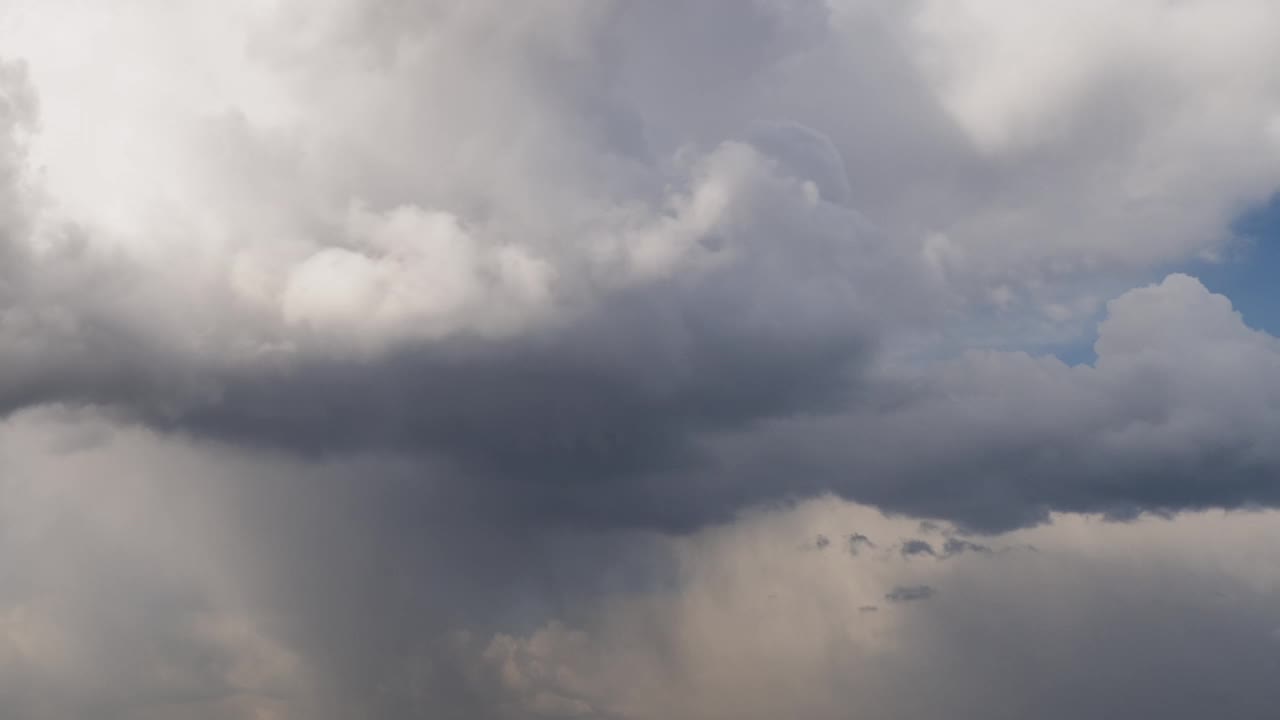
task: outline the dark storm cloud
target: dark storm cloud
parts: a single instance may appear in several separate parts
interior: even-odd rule
[[[92,252],[75,226],[49,225],[54,248],[15,266],[12,315],[29,318],[28,340],[8,343],[0,399],[7,411],[48,402],[102,405],[153,427],[217,440],[314,456],[369,452],[443,458],[458,467],[458,493],[512,509],[522,522],[689,527],[730,516],[741,504],[720,505],[721,498],[674,502],[679,489],[643,479],[707,464],[690,441],[703,431],[741,429],[760,417],[838,409],[849,385],[866,367],[877,338],[867,313],[859,309],[864,291],[848,282],[870,231],[853,212],[820,202],[817,208],[794,179],[775,173],[773,159],[741,145],[723,151],[724,173],[748,173],[746,193],[761,201],[743,201],[713,247],[701,250],[716,265],[684,277],[659,278],[600,294],[590,307],[548,325],[496,338],[460,333],[430,342],[404,343],[370,357],[314,352],[227,361],[219,347],[175,344],[166,336],[176,328],[210,323],[216,338],[233,326],[218,310],[164,295],[174,289],[146,280],[144,267]],[[773,151],[785,153],[789,129],[772,133]],[[791,235],[790,248],[775,245],[782,234]],[[811,286],[796,293],[797,276]]]
[[[867,358],[867,343],[856,335],[833,333],[829,327],[790,329],[787,341],[762,337],[730,309],[743,298],[688,300],[689,290],[673,286],[608,304],[592,320],[560,333],[508,342],[465,342],[405,353],[372,366],[336,364],[292,368],[280,375],[267,373],[227,381],[215,402],[188,410],[172,422],[174,428],[235,441],[321,454],[357,450],[437,453],[457,461],[479,477],[492,478],[530,503],[574,503],[572,495],[596,484],[628,496],[629,479],[698,462],[689,437],[704,429],[741,427],[757,417],[833,406],[847,379]],[[721,512],[693,507],[691,513]],[[656,516],[640,522],[664,522]],[[149,419],[163,425],[163,415]]]
[[[489,224],[464,216],[462,241],[421,211],[356,213],[361,254],[322,241],[343,228],[319,225],[320,247],[284,272],[283,309],[254,310],[225,283],[207,286],[97,245],[96,229],[62,221],[25,193],[23,137],[35,126],[35,94],[20,73],[10,71],[5,152],[7,280],[0,404],[8,411],[43,403],[96,404],[156,428],[217,441],[315,456],[368,453],[446,463],[452,470],[451,497],[523,525],[640,526],[689,530],[755,503],[832,491],[888,509],[945,518],[988,531],[1042,521],[1053,510],[1133,513],[1280,503],[1276,457],[1267,444],[1278,422],[1274,339],[1249,332],[1222,302],[1185,277],[1122,297],[1104,327],[1099,366],[1070,368],[1012,353],[988,353],[902,370],[884,350],[888,341],[937,322],[959,251],[872,226],[846,204],[859,203],[840,142],[798,123],[747,121],[703,151],[703,160],[673,171],[650,150],[617,156],[612,128],[623,115],[669,129],[685,121],[650,108],[663,92],[631,50],[608,57],[636,95],[630,109],[588,110],[606,81],[585,70],[569,77],[563,93],[526,98],[506,76],[483,77],[481,98],[539,112],[548,143],[584,145],[555,163],[535,142],[507,166],[501,153],[450,184],[384,167],[377,197],[418,199],[384,187],[402,183],[468,209],[490,192]],[[749,36],[773,37],[730,65],[768,68],[829,37],[831,18],[807,3],[799,16],[765,3],[733,18]],[[535,16],[571,36],[569,50],[515,33],[504,60],[530,53],[540,61],[511,72],[549,78],[573,63],[556,53],[601,53],[596,33],[638,33],[666,11],[636,9],[648,21],[614,26],[615,15]],[[405,85],[406,119],[432,119],[430,98],[409,81],[433,67],[385,57],[377,69]],[[571,197],[548,196],[530,211],[521,193],[494,182],[504,171],[528,180],[543,161]],[[448,279],[464,279],[453,314],[398,315],[391,311]],[[473,127],[464,122],[395,138],[431,153]],[[276,147],[250,130],[227,152],[255,168]],[[540,316],[510,314],[543,295],[520,289],[546,275],[560,280]],[[482,12],[474,18],[449,15],[460,38],[506,25]],[[297,215],[314,200],[290,182],[268,194]],[[594,267],[597,236],[623,238],[622,257]],[[289,224],[240,198],[227,207],[255,222]],[[390,30],[376,22],[357,33],[361,47]],[[528,224],[530,255],[506,255]],[[482,148],[498,142],[502,124],[473,138]],[[462,97],[458,118],[489,110]],[[351,90],[376,85],[352,69]],[[302,181],[301,167],[264,168]],[[328,193],[368,178],[339,176]],[[617,223],[615,203],[641,207]],[[590,206],[588,222],[561,204]],[[442,52],[464,52],[446,37]],[[445,329],[418,335],[432,321]]]
[[[837,409],[849,380],[862,371],[871,355],[872,336],[838,317],[774,328],[770,318],[744,315],[738,309],[751,302],[752,282],[727,276],[692,285],[666,283],[616,297],[564,329],[506,340],[460,339],[393,353],[376,361],[306,360],[231,370],[209,366],[208,360],[160,347],[158,341],[89,307],[79,311],[72,336],[38,348],[8,367],[5,400],[13,410],[37,402],[98,403],[156,428],[243,445],[316,456],[377,452],[398,456],[444,457],[467,477],[460,491],[515,508],[526,518],[594,525],[648,525],[686,528],[730,515],[738,507],[699,502],[670,504],[678,490],[642,478],[708,464],[691,441],[700,431],[743,429],[754,419],[781,414]]]
[[[286,40],[272,21],[258,28],[248,75],[275,78],[307,115],[297,128],[311,145],[257,127],[244,115],[200,120],[208,160],[189,188],[233,235],[212,278],[102,240],[110,231],[65,217],[27,191],[39,185],[24,153],[27,136],[37,129],[35,90],[19,70],[6,72],[3,161],[6,272],[0,405],[6,412],[44,403],[95,404],[152,427],[226,443],[319,456],[374,453],[449,466],[452,498],[526,525],[641,526],[689,530],[759,502],[832,492],[887,508],[994,530],[1042,521],[1054,509],[1114,514],[1280,503],[1276,456],[1263,446],[1277,424],[1275,340],[1252,334],[1197,285],[1180,279],[1117,301],[1097,368],[1069,368],[1007,352],[899,368],[895,346],[939,328],[948,304],[964,307],[978,287],[996,299],[1017,294],[1014,268],[1000,286],[982,286],[1013,244],[977,207],[951,231],[958,238],[987,226],[992,237],[963,245],[904,224],[874,188],[893,177],[864,162],[866,143],[930,137],[938,157],[957,164],[964,132],[979,147],[1004,147],[1003,117],[946,116],[966,86],[910,68],[911,46],[867,45],[867,61],[898,68],[896,92],[882,108],[817,107],[797,79],[859,77],[840,33],[905,22],[898,14],[843,16],[816,2],[709,5],[686,17],[645,3],[512,15],[494,8],[351,3]],[[490,70],[464,81],[440,71],[430,53],[468,58],[477,38],[495,38]],[[1057,235],[1043,257],[1025,257],[1028,287],[1089,249]],[[901,125],[891,114],[931,91],[937,123]],[[1060,172],[1064,190],[1076,188],[1088,172],[1070,163],[1026,174]],[[360,94],[379,111],[348,118],[346,93]],[[693,80],[699,89],[716,78],[725,102],[698,102]],[[1144,231],[1136,257],[1167,256]],[[386,41],[414,47],[416,31],[427,51],[385,54]],[[333,136],[385,143],[369,156]],[[386,160],[409,149],[423,159],[412,166]],[[847,138],[843,115],[859,118],[860,138]],[[1124,107],[1126,124],[1147,118],[1147,109]],[[865,202],[883,223],[875,226],[854,209]],[[459,163],[459,141],[480,155]],[[1056,302],[1043,309],[1055,318],[1071,311]],[[787,108],[798,120],[774,120],[774,108]],[[323,208],[355,206],[335,220]]]
[[[1280,457],[1270,439],[1280,426],[1280,364],[1280,340],[1245,326],[1226,298],[1211,294],[1193,278],[1174,275],[1155,285],[1134,290],[1112,301],[1100,329],[1097,366],[1067,366],[1056,359],[1016,353],[976,352],[939,364],[926,374],[904,373],[898,401],[826,417],[785,419],[767,425],[762,432],[721,439],[717,444],[741,478],[768,478],[791,466],[804,466],[813,485],[899,512],[946,519],[989,532],[1044,521],[1052,511],[1095,512],[1126,519],[1142,512],[1277,504],[1280,500]]]

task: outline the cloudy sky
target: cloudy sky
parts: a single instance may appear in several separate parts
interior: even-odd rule
[[[0,716],[17,720],[526,720],[934,720],[1273,718],[1280,693],[1280,164],[1280,2],[1253,0],[7,0],[0,4]]]

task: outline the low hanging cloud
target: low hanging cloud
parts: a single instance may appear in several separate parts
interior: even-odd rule
[[[218,451],[98,419],[46,411],[17,417],[0,435],[4,480],[5,615],[0,627],[0,703],[17,717],[295,718],[396,717],[427,712],[449,718],[604,717],[843,717],[854,702],[870,717],[930,717],[947,709],[963,717],[1012,716],[1036,706],[1047,718],[1070,717],[1081,710],[1192,717],[1216,707],[1239,717],[1267,717],[1280,647],[1274,636],[1279,576],[1273,555],[1276,513],[1200,513],[1115,523],[1100,517],[1057,516],[1052,523],[986,540],[1006,551],[925,562],[891,553],[808,552],[800,541],[854,525],[879,538],[917,534],[918,522],[830,498],[759,511],[686,535],[583,533],[521,538],[426,505],[405,507],[408,476],[397,479],[393,467],[315,463]],[[940,543],[950,528],[920,535]]]
[[[715,441],[740,477],[772,475],[791,463],[804,464],[811,482],[895,510],[945,518],[995,530],[1043,520],[1051,510],[1100,512],[1122,517],[1142,512],[1275,504],[1277,457],[1270,439],[1277,430],[1280,340],[1245,326],[1226,298],[1209,293],[1196,279],[1175,274],[1156,285],[1133,290],[1110,303],[1095,346],[1099,357],[1096,364],[1069,366],[1054,358],[1007,352],[976,351],[931,367],[926,373],[893,371],[887,385],[899,390],[880,406],[850,412],[773,421],[756,432]]]

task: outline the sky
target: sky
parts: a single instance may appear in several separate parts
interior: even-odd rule
[[[22,720],[771,719],[1272,718],[1280,693],[1280,291],[1280,5],[1270,0],[528,0],[10,0],[0,5],[0,716]]]

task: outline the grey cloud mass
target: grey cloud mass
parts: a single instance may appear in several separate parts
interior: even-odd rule
[[[1178,279],[1116,299],[1102,329],[1097,367],[1055,369],[1050,361],[1003,351],[926,364],[916,377],[902,377],[901,353],[931,337],[940,350],[953,345],[950,317],[990,305],[1010,316],[996,328],[1015,329],[1036,306],[1062,332],[1099,300],[1080,291],[1078,254],[1098,252],[1070,238],[1043,237],[1040,257],[1005,232],[1040,236],[1063,223],[1031,200],[1025,217],[968,240],[1000,200],[978,202],[952,230],[942,217],[904,224],[866,183],[872,164],[842,136],[881,110],[810,107],[837,77],[869,82],[851,63],[884,62],[901,74],[903,94],[933,92],[933,123],[867,127],[869,135],[930,133],[945,146],[930,162],[952,164],[967,132],[970,171],[984,177],[1005,163],[1014,178],[1043,143],[1087,142],[1073,126],[1045,140],[1023,132],[1016,98],[968,99],[992,81],[938,61],[954,51],[949,22],[1018,46],[986,8],[959,19],[935,7],[914,16],[812,2],[711,4],[690,13],[633,3],[578,4],[506,14],[489,5],[338,2],[307,14],[288,5],[249,13],[242,50],[203,47],[186,59],[192,71],[227,77],[211,96],[130,119],[156,130],[138,167],[96,198],[66,178],[76,157],[36,115],[41,53],[7,73],[10,280],[0,401],[10,411],[47,402],[99,405],[157,429],[306,454],[374,452],[430,457],[456,466],[460,494],[528,511],[518,522],[693,528],[755,502],[832,490],[852,498],[984,527],[1014,527],[1057,509],[1124,512],[1273,503],[1275,460],[1256,446],[1277,414],[1267,392],[1205,406],[1169,383],[1225,384],[1256,376],[1217,371],[1214,358],[1226,352],[1272,376],[1276,343],[1239,327],[1239,342],[1207,335],[1240,324],[1192,280]],[[1081,206],[1080,242],[1108,236],[1139,254],[1115,259],[1112,272],[1214,249],[1220,233],[1142,240],[1098,206]],[[88,37],[111,51],[155,11],[142,3]],[[1222,188],[1235,208],[1274,187],[1248,162]],[[791,422],[844,438],[816,454],[773,432]],[[1042,159],[1033,173],[1072,198],[1081,167]],[[714,447],[730,436],[751,447],[770,477],[743,471]],[[1087,119],[1113,105],[1103,78],[1084,67],[1076,83],[1099,83],[1100,98],[1065,109]],[[1125,107],[1107,143],[1130,143],[1151,110]],[[1173,204],[1191,200],[1176,162],[1155,185]],[[1007,432],[1002,395],[1045,411]],[[49,117],[80,88],[49,70]],[[1011,246],[1023,255],[1009,268],[1040,289],[988,277]],[[1139,73],[1166,73],[1172,86],[1193,81],[1186,59]],[[437,58],[483,58],[467,75],[446,73]],[[849,58],[860,34],[895,27],[890,36]],[[157,93],[183,78],[156,71],[138,82]],[[1172,324],[1156,313],[1163,303],[1193,314]],[[251,82],[272,90],[274,99],[228,90]],[[1043,401],[1065,385],[1080,387],[1061,403]],[[156,202],[147,172],[169,178]],[[867,452],[829,458],[881,434]],[[1253,57],[1211,57],[1204,71]],[[1049,101],[1028,87],[1026,113]],[[1231,438],[1215,437],[1220,427],[1250,428]],[[1240,390],[1221,386],[1206,397],[1234,397]],[[1214,415],[1183,424],[1179,412]]]
[[[1280,6],[1268,0],[1100,1],[642,0],[226,0],[10,0],[0,15],[0,715],[21,720],[107,719],[660,718],[870,717],[1264,717],[1272,704],[1277,561],[1245,535],[1273,536],[1280,482],[1280,342],[1195,267],[1229,267],[1249,248],[1232,223],[1280,189]]]

